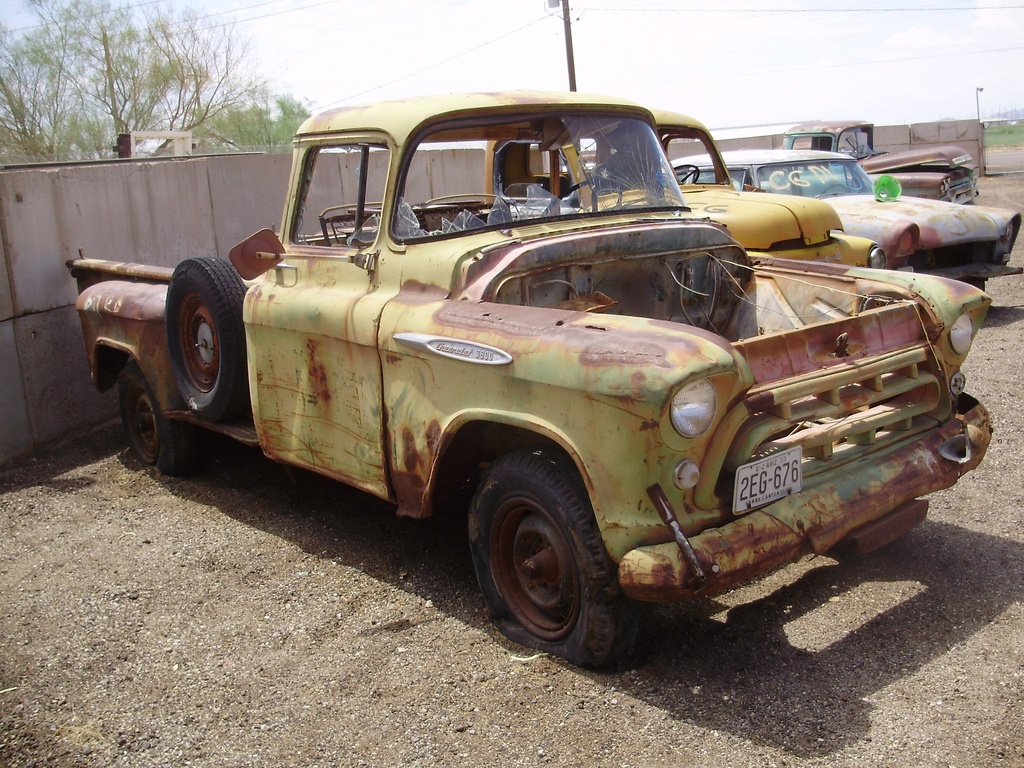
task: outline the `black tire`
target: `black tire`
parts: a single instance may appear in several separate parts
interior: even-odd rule
[[[119,401],[121,420],[133,455],[142,463],[155,467],[164,474],[172,476],[182,476],[194,472],[198,465],[196,428],[186,422],[168,419],[160,408],[148,381],[135,362],[128,363],[119,376]]]
[[[599,667],[617,660],[628,650],[631,624],[625,615],[626,603],[617,585],[617,570],[606,551],[584,487],[574,467],[539,452],[523,451],[504,455],[492,463],[480,483],[469,513],[469,538],[475,569],[488,609],[503,635],[521,645],[553,654],[581,667]]]
[[[181,262],[174,270],[167,293],[166,306],[166,335],[174,376],[181,396],[196,415],[208,421],[228,419],[240,414],[249,406],[244,326],[242,319],[242,305],[246,288],[241,278],[230,263],[212,257],[198,257]]]

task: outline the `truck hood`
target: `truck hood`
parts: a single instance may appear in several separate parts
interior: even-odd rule
[[[930,146],[902,152],[876,155],[859,161],[861,165],[867,173],[881,173],[902,169],[926,168],[936,170],[956,168],[970,164],[973,158],[961,148],[953,145],[943,145],[939,146]]]
[[[798,198],[784,195],[756,192],[740,192],[721,185],[682,185],[684,200],[691,209],[725,225],[732,236],[746,248],[759,251],[769,251],[780,244],[800,241],[807,245],[821,244],[829,239],[831,231],[844,228],[840,218],[831,207],[818,200]]]
[[[675,251],[700,251],[723,248],[730,249],[731,258],[748,270],[751,261],[721,224],[694,218],[611,222],[603,226],[563,227],[556,231],[540,232],[484,247],[468,255],[459,268],[452,292],[453,298],[471,301],[493,301],[502,281],[512,274],[536,273],[566,265],[596,264],[652,257]]]

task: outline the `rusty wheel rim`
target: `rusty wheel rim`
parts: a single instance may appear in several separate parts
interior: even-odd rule
[[[220,363],[219,346],[215,323],[209,309],[197,293],[193,292],[186,296],[182,306],[181,319],[179,325],[179,337],[185,365],[185,372],[193,385],[202,392],[210,392],[216,382]]]
[[[581,585],[572,546],[557,521],[541,507],[528,498],[514,498],[506,501],[497,511],[492,532],[491,554],[492,570],[498,589],[516,620],[533,635],[548,640],[559,640],[571,632],[578,620],[581,608]]]
[[[131,437],[140,456],[145,463],[152,464],[156,461],[159,450],[159,442],[155,411],[148,395],[142,387],[135,383],[130,383],[126,399],[127,420],[131,431]]]

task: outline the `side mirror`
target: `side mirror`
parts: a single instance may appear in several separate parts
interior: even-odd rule
[[[284,252],[284,248],[275,232],[270,229],[262,229],[247,238],[233,247],[229,253],[229,259],[241,277],[245,280],[254,279],[281,263]]]

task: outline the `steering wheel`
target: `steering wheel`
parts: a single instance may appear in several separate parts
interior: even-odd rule
[[[696,183],[700,175],[700,168],[692,164],[681,164],[674,167],[677,178],[679,184],[685,184]]]
[[[431,198],[420,204],[425,207],[448,204],[453,205],[460,203],[479,203],[488,200],[493,201],[498,197],[494,193],[456,193],[443,195]]]

